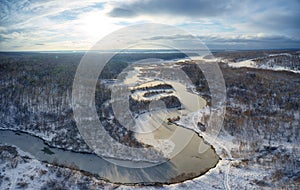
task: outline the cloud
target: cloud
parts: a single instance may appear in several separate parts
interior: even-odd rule
[[[296,1],[292,0],[287,2],[287,1],[278,0],[276,1],[266,1],[262,2],[257,5],[253,3],[253,7],[250,12],[248,12],[242,21],[234,23],[233,26],[239,30],[246,31],[251,32],[249,33],[260,31],[271,34],[283,34],[300,38],[300,1]]]
[[[269,47],[285,46],[299,46],[300,30],[300,1],[294,0],[287,1],[285,0],[269,1],[251,0],[245,0],[241,2],[230,0],[231,1],[215,0],[146,0],[142,1],[134,0],[123,1],[119,0],[110,1],[106,0],[66,0],[62,1],[50,0],[0,0],[0,49],[3,50],[25,50],[29,48],[30,50],[51,49],[71,49],[75,48],[82,49],[87,49],[100,39],[100,38],[121,27],[139,23],[152,22],[169,24],[177,26],[197,36],[215,47],[220,46],[225,47],[225,45],[247,47],[247,45],[258,46],[259,44],[265,46],[269,43]],[[168,33],[170,37],[164,37],[166,41],[168,38],[184,42],[186,37],[179,34],[175,37]],[[162,36],[156,36],[151,40],[161,40]]]
[[[200,29],[202,24],[208,22],[222,24],[222,28],[215,30],[215,25],[211,26],[210,33],[215,31],[218,33],[226,32],[226,29],[230,29],[230,32],[234,31],[242,33],[251,33],[268,32],[273,35],[285,34],[300,37],[300,1],[294,0],[287,1],[283,0],[271,1],[249,0],[239,1],[207,0],[151,0],[141,1],[134,0],[121,3],[111,4],[112,8],[108,15],[112,17],[125,18],[136,18],[147,19],[155,22],[172,23],[172,20],[180,20],[179,25],[185,25],[192,22],[194,26],[198,25]]]
[[[0,49],[7,50],[23,47],[23,49],[29,48],[32,50],[42,48],[50,48],[61,49],[66,48],[65,43],[69,45],[68,49],[76,48],[83,49],[87,49],[102,36],[110,32],[116,27],[110,18],[104,18],[103,15],[104,15],[105,3],[97,0],[77,1],[67,0],[62,3],[61,1],[31,1],[20,0],[18,1],[0,1],[0,21],[1,25],[0,30]],[[45,44],[43,47],[36,44]]]
[[[217,0],[213,1],[209,0],[175,0],[177,1],[171,0],[149,0],[145,1],[128,1],[124,3],[113,4],[114,7],[109,14],[110,16],[117,17],[130,17],[142,15],[165,15],[167,14],[176,16],[200,17],[198,16],[207,17],[212,17],[225,14],[230,12],[235,11],[235,4],[230,1]]]
[[[300,48],[300,38],[291,38],[286,36],[274,35],[257,34],[255,35],[232,35],[228,36],[214,35],[209,35],[195,36],[200,40],[206,45],[210,48],[215,49],[262,49],[271,47],[275,49],[296,48]],[[182,41],[186,41],[191,43],[191,35],[167,35],[163,36],[157,36],[146,39],[144,39],[145,41],[158,42],[177,41],[175,40]],[[189,48],[193,48],[193,44],[189,44]]]
[[[269,31],[279,31],[287,33],[294,35],[298,34],[299,38],[300,36],[300,11],[299,11],[298,11],[294,13],[290,12],[282,12],[274,14],[275,13],[270,13],[259,15],[258,15],[253,19],[251,23],[258,28],[266,29]],[[300,6],[299,9],[300,10]]]
[[[34,1],[20,0],[10,1],[0,1],[0,21],[2,26],[11,27],[16,26],[21,27],[27,23],[31,23],[42,18],[45,18],[58,15],[65,12],[75,10],[78,15],[78,10],[81,9],[80,13],[86,11],[85,7],[90,9],[90,10],[94,7],[100,8],[102,5],[101,1],[94,0],[78,1],[66,0],[62,2],[60,1],[47,1],[45,2],[41,0]],[[38,22],[34,24],[39,24]]]
[[[110,16],[115,17],[132,17],[136,16],[136,13],[133,11],[128,9],[120,8],[114,8],[109,14]]]

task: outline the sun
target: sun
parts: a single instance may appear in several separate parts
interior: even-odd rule
[[[116,30],[121,28],[119,25],[115,24],[115,20],[106,16],[103,12],[98,11],[95,11],[86,13],[80,15],[79,20],[80,26],[82,33],[90,39],[94,40],[98,40]]]

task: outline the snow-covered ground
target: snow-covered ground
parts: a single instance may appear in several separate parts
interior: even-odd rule
[[[269,54],[268,56],[260,58],[249,59],[237,62],[231,62],[225,59],[220,60],[226,63],[231,67],[236,68],[244,67],[253,68],[255,68],[268,70],[281,71],[287,71],[296,73],[300,73],[299,66],[300,63],[295,63],[295,60],[297,60],[297,56],[289,54],[290,53],[281,53],[277,54]],[[293,65],[298,64],[297,68]],[[284,61],[281,60],[284,59]],[[299,62],[299,57],[298,60]]]
[[[51,164],[43,163],[35,159],[29,154],[20,150],[16,147],[13,147],[0,144],[0,170],[1,168],[0,177],[0,190],[13,189],[46,189],[72,189],[76,190],[87,189],[111,189],[118,186],[99,179],[76,170],[75,166],[70,168],[60,167],[62,166],[56,166]]]
[[[237,138],[228,134],[223,128],[217,136],[209,134],[200,130],[194,122],[199,120],[203,122],[203,117],[211,115],[208,107],[199,111],[199,112],[183,117],[180,121],[176,122],[182,126],[187,126],[196,132],[215,148],[217,153],[222,159],[216,167],[212,169],[206,174],[190,181],[186,182],[187,187],[197,189],[246,189],[256,189],[261,188],[265,189],[284,188],[296,189],[300,184],[291,184],[287,185],[277,181],[273,181],[273,186],[268,183],[273,180],[268,178],[275,172],[277,168],[273,166],[264,166],[260,164],[260,152],[253,153],[249,159],[246,155],[240,155],[240,157],[231,154],[240,149],[240,145]],[[290,145],[288,149],[285,145],[282,150],[278,150],[279,152],[290,151],[288,152],[294,151]],[[267,146],[268,146],[268,142],[261,142]],[[253,160],[253,162],[248,162],[249,160]],[[268,159],[272,158],[271,154]],[[297,172],[300,172],[299,167]],[[177,185],[180,187],[183,185]]]
[[[0,189],[51,189],[55,187],[59,188],[74,189],[81,189],[84,187],[100,189],[105,188],[109,189],[113,187],[117,189],[163,189],[167,190],[204,189],[275,189],[295,189],[299,188],[299,183],[288,182],[277,182],[275,177],[273,181],[274,184],[270,184],[270,177],[275,171],[276,167],[272,166],[264,166],[259,163],[259,154],[252,154],[254,161],[256,158],[258,163],[250,164],[244,158],[233,158],[231,154],[232,151],[239,148],[239,144],[235,142],[235,138],[223,131],[222,130],[217,138],[207,135],[195,127],[193,129],[205,138],[205,140],[212,144],[221,158],[217,166],[209,171],[204,175],[194,179],[186,181],[182,183],[170,185],[164,185],[160,187],[150,186],[138,186],[116,185],[111,184],[104,181],[72,169],[46,164],[34,159],[28,154],[17,149],[19,156],[11,155],[5,151],[1,151],[0,167],[2,172],[0,183]],[[187,125],[190,119],[184,118],[177,123]],[[192,122],[189,126],[195,126]],[[282,149],[282,151],[287,149]]]
[[[160,187],[113,185],[83,173],[68,168],[53,166],[49,164],[42,163],[23,152],[18,149],[18,156],[12,154],[2,149],[0,163],[0,189],[13,189],[17,188],[38,189],[50,189],[56,187],[70,189],[100,189],[104,188],[129,189],[300,189],[300,151],[298,143],[294,141],[286,142],[279,141],[281,137],[287,134],[296,122],[292,120],[299,120],[299,112],[295,112],[290,122],[278,126],[281,130],[283,134],[272,134],[276,137],[268,141],[264,138],[258,142],[260,149],[255,150],[247,144],[243,144],[243,141],[252,141],[245,136],[231,136],[223,127],[218,136],[212,135],[198,128],[196,121],[200,121],[205,123],[205,116],[210,115],[210,109],[207,107],[199,111],[181,117],[177,124],[191,129],[203,137],[210,144],[215,148],[221,159],[215,168],[210,169],[206,174],[192,180],[189,180],[179,184],[167,185]],[[290,69],[287,67],[274,64],[270,67],[271,63],[265,64],[264,60],[252,59],[249,59],[237,62],[227,62],[230,67],[247,67],[263,69],[289,71],[298,73],[300,71]],[[252,105],[248,107],[228,99],[232,108],[240,108],[242,112],[246,112]],[[270,54],[267,59],[272,59],[279,56],[290,57],[290,54],[282,53],[284,54]],[[46,140],[51,140],[54,136],[42,134],[35,134]],[[242,129],[236,129],[247,131],[251,126],[244,125]],[[299,135],[298,128],[294,127],[294,136]],[[266,126],[258,126],[258,133]],[[245,87],[239,87],[240,91],[246,92]],[[211,61],[221,61],[226,62],[226,60],[216,59]],[[294,168],[284,168],[289,166],[294,164]],[[238,88],[235,85],[231,88]],[[273,94],[270,94],[271,99]],[[62,132],[67,134],[67,131]]]
[[[252,60],[244,60],[246,61],[234,62],[229,62],[228,64],[230,67],[237,68],[243,67],[254,68],[269,70],[280,71],[287,71],[296,73],[300,73],[300,71],[298,70],[293,70],[287,67],[281,66],[275,65],[277,66],[260,65],[256,64],[256,62]]]

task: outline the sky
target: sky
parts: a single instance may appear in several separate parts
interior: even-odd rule
[[[127,26],[144,23],[158,23],[171,25],[180,28],[197,37],[211,49],[271,49],[300,48],[300,0],[294,0],[231,0],[227,1],[221,0],[122,0],[55,0],[0,0],[0,51],[40,51],[63,50],[88,50],[99,40],[112,32]],[[166,33],[157,36],[156,41],[167,37]],[[177,34],[168,38],[178,38]]]

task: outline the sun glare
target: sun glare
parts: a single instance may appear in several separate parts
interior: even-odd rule
[[[79,22],[81,26],[80,27],[81,30],[83,34],[92,40],[96,40],[101,38],[110,33],[120,28],[121,27],[117,25],[112,22],[112,19],[106,17],[105,14],[101,13],[102,12],[94,11],[96,12],[91,12],[84,14],[80,16],[80,20]]]

